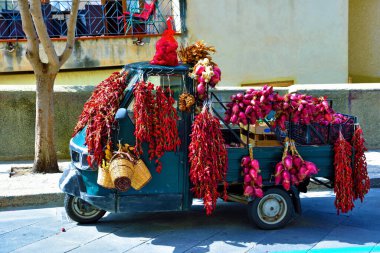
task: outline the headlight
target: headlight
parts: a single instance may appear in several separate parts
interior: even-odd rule
[[[77,169],[84,170],[91,170],[91,169],[87,161],[88,153],[87,147],[83,147],[76,145],[73,141],[73,139],[71,139],[70,142],[70,148],[71,160],[73,164]]]

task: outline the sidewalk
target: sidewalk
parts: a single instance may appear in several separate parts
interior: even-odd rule
[[[32,161],[8,162],[0,162],[0,208],[9,207],[39,205],[62,206],[64,194],[59,190],[58,183],[61,173],[47,174],[40,174],[12,175],[10,178],[11,167],[23,167],[27,168],[32,166]],[[380,188],[380,150],[371,150],[366,153],[369,177],[371,178],[371,187],[376,188]],[[61,170],[65,169],[69,163],[69,161],[63,161],[58,163]],[[313,191],[321,190],[322,188],[313,186],[308,190]],[[324,186],[322,190],[327,190]]]
[[[32,167],[33,161],[10,161],[4,162],[0,162],[0,208],[6,207],[10,207],[38,205],[62,206],[64,194],[61,191],[58,186],[59,179],[62,173],[40,174],[28,173],[24,175],[21,173],[11,175],[11,168],[25,168],[25,170]],[[58,166],[62,172],[70,162],[68,161],[60,161]]]

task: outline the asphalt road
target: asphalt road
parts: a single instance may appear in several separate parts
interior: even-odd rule
[[[83,226],[69,221],[62,207],[51,208],[6,210],[0,212],[0,252],[79,252],[83,253],[90,252],[201,252],[315,252],[380,252],[380,189],[373,189],[366,197],[364,203],[356,202],[356,207],[351,213],[337,216],[334,205],[334,197],[330,191],[320,192],[313,192],[303,195],[302,200],[303,214],[297,217],[283,229],[272,231],[259,230],[248,223],[245,206],[241,204],[220,202],[215,213],[211,216],[207,217],[200,202],[196,200],[191,211],[179,213],[127,214],[110,214],[101,219],[97,224]],[[67,231],[62,233],[62,227]]]

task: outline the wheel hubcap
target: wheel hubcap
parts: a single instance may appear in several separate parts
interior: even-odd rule
[[[285,216],[287,211],[287,208],[285,200],[282,196],[275,194],[268,194],[262,198],[258,206],[258,214],[260,219],[264,222],[268,224],[274,224],[279,222],[284,219]]]
[[[94,217],[98,214],[100,210],[81,199],[77,197],[75,197],[72,202],[72,208],[80,217],[88,219]]]

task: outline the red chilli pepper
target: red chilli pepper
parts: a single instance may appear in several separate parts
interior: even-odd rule
[[[202,198],[203,200],[207,215],[210,215],[216,207],[216,199],[222,194],[224,199],[227,200],[227,184],[225,180],[227,172],[227,154],[222,133],[220,129],[220,121],[212,115],[205,107],[200,114],[196,116],[192,126],[191,141],[189,147],[190,175],[190,180],[193,186],[192,190],[197,198]],[[218,184],[223,182],[224,188],[223,194],[218,192]]]
[[[354,199],[360,199],[362,203],[364,199],[364,195],[368,193],[370,188],[370,181],[367,170],[367,166],[366,157],[364,153],[367,149],[364,144],[365,140],[363,136],[363,132],[360,125],[355,131],[352,141],[353,146],[355,151],[355,158],[353,174],[354,194]]]
[[[73,137],[87,125],[86,134],[86,144],[88,147],[88,152],[93,155],[93,159],[90,158],[89,163],[91,167],[94,161],[100,164],[104,156],[103,148],[107,145],[111,145],[111,128],[115,121],[114,117],[119,106],[120,101],[123,96],[123,92],[126,87],[125,79],[127,75],[127,72],[114,72],[112,75],[97,85],[91,96],[84,106],[83,110],[74,129]]]
[[[336,194],[335,205],[337,210],[337,214],[341,213],[346,213],[354,208],[354,204],[353,199],[354,198],[352,173],[351,162],[352,148],[350,144],[346,141],[340,132],[337,140],[334,145],[334,150],[335,154],[334,156],[335,178],[334,191]]]

